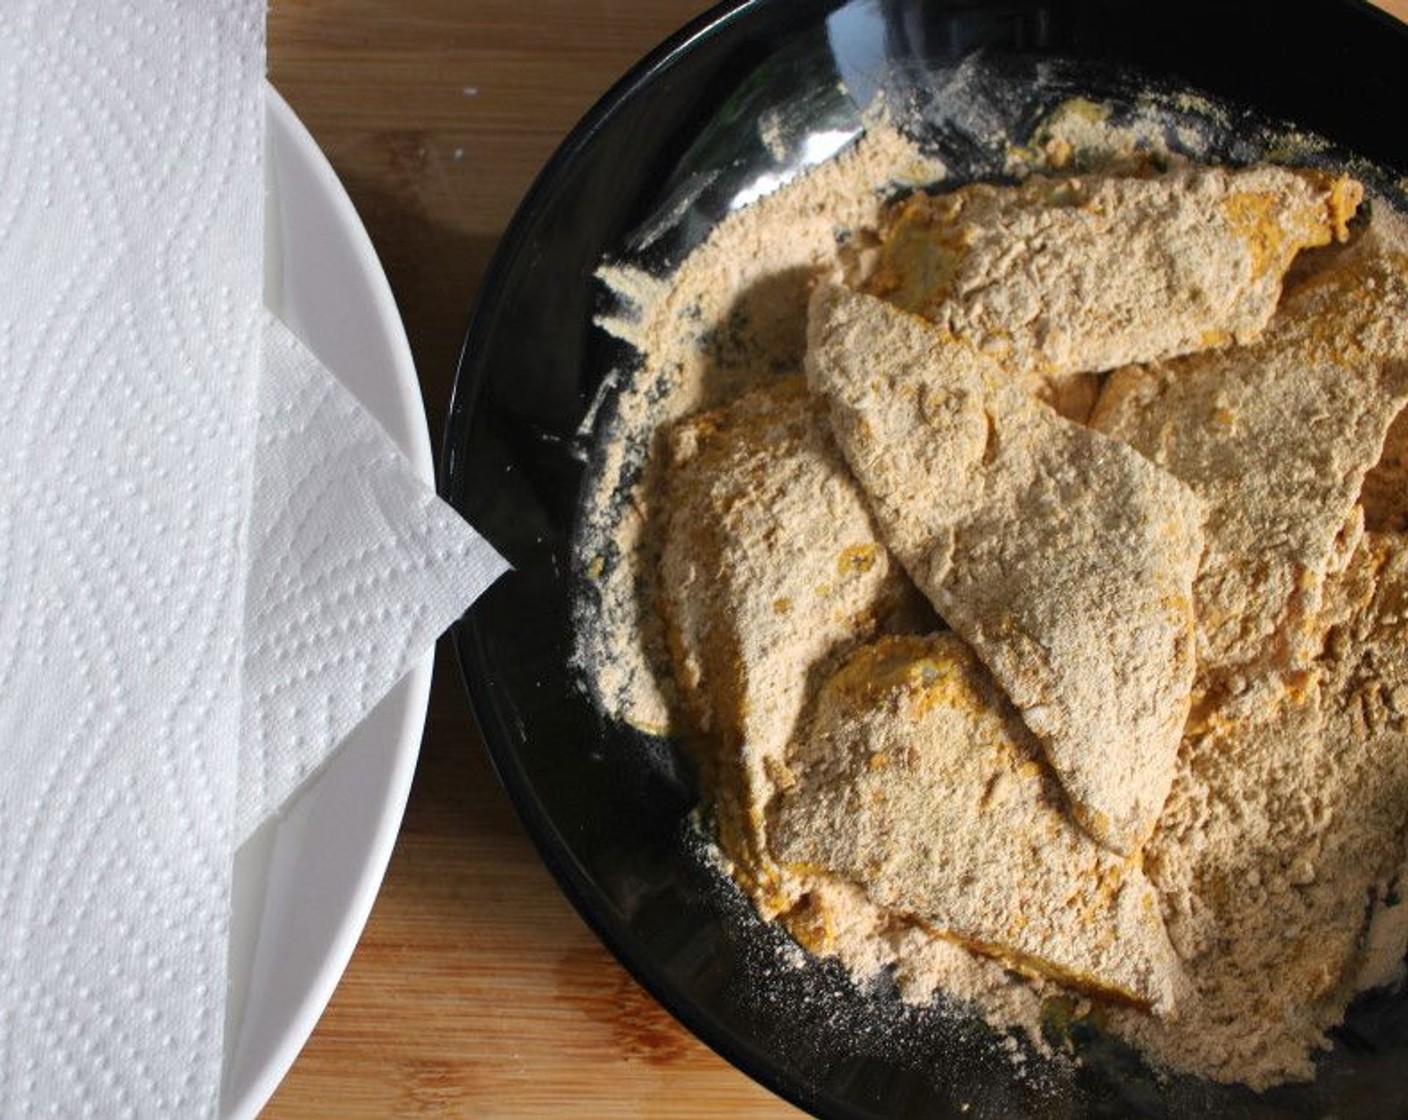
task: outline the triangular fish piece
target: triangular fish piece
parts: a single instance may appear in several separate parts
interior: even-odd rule
[[[1092,836],[1119,852],[1131,852],[1148,836],[1169,788],[1194,672],[1192,585],[1202,551],[1200,503],[1185,486],[1122,443],[1066,420],[1027,393],[989,357],[881,299],[824,284],[812,298],[807,365],[810,386],[828,400],[837,442],[870,501],[882,537],[947,623],[973,646],[1037,736],[1081,823]]]
[[[781,772],[783,756],[809,696],[809,676],[819,664],[867,639],[917,597],[877,537],[866,505],[833,440],[822,403],[810,397],[798,376],[675,423],[664,435],[664,530],[659,582],[676,677],[709,747],[701,761],[722,848],[765,915],[789,905],[788,893],[768,855],[763,812]]]
[[[1294,290],[1260,340],[1248,346],[1119,370],[1111,376],[1097,404],[1091,426],[1123,440],[1193,488],[1207,506],[1208,553],[1196,586],[1200,659],[1205,673],[1246,672],[1257,662],[1285,670],[1302,664],[1315,652],[1316,626],[1326,577],[1346,564],[1363,524],[1356,502],[1367,470],[1379,459],[1388,427],[1408,399],[1408,255],[1386,253],[1346,254],[1342,262],[1307,279]]]
[[[1258,1080],[1272,1059],[1295,1076],[1307,1076],[1303,1055],[1341,1015],[1321,1019],[1313,1010],[1354,964],[1357,931],[1352,917],[1362,912],[1365,900],[1346,891],[1331,922],[1310,897],[1321,886],[1339,891],[1349,879],[1315,885],[1319,837],[1329,818],[1320,800],[1299,783],[1327,767],[1327,738],[1317,682],[1295,691],[1258,688],[1256,698],[1238,697],[1231,711],[1215,711],[1205,726],[1185,740],[1176,781],[1156,832],[1144,850],[1146,871],[1158,890],[1169,935],[1185,968],[1189,986],[1180,1005],[1183,1021],[1218,1023],[1241,1021],[1282,1024],[1278,1031],[1248,1031],[1226,1039],[1218,1052],[1206,1051],[1206,1042],[1184,1030],[1166,1031],[1156,1021],[1128,1024],[1154,1056],[1177,1066],[1203,1067],[1219,1080],[1246,1080],[1250,1069]],[[1319,864],[1327,879],[1335,877],[1328,864]]]
[[[929,637],[893,637],[859,648],[821,688],[810,730],[788,754],[795,783],[776,802],[772,831],[777,857],[803,874],[831,874],[861,884],[873,903],[1019,970],[1167,1013],[1176,1002],[1181,970],[1162,923],[1155,893],[1134,859],[1118,857],[1091,839],[1065,814],[1062,794],[1040,757],[1040,748],[969,648],[952,633]]]
[[[1360,884],[1377,880],[1371,920],[1394,906],[1388,900],[1393,878],[1401,876],[1408,833],[1408,538],[1404,534],[1368,532],[1345,571],[1328,581],[1326,592],[1326,631],[1316,666],[1322,674],[1328,738],[1344,781],[1332,791],[1317,783],[1330,823],[1321,840],[1341,867],[1353,868]],[[1401,963],[1408,948],[1408,930],[1389,949],[1389,961]],[[1356,876],[1348,875],[1349,883],[1339,888],[1350,894]],[[1336,885],[1327,881],[1318,889],[1331,891]],[[1403,922],[1385,924],[1404,930]],[[1400,877],[1398,891],[1408,886]]]
[[[1185,166],[1155,175],[1034,176],[1014,186],[975,183],[944,194],[914,194],[896,207],[864,289],[914,313],[1003,361],[1031,384],[1059,385],[1067,377],[1254,339],[1273,315],[1287,268],[1301,249],[1342,239],[1363,193],[1360,184],[1343,176],[1264,165],[1243,169]]]
[[[1408,556],[1402,535],[1369,533],[1341,572],[1326,582],[1323,651],[1288,689],[1268,677],[1215,704],[1184,741],[1175,783],[1155,833],[1144,850],[1145,867],[1159,892],[1167,927],[1190,982],[1181,1009],[1186,1019],[1222,1022],[1235,1018],[1282,1024],[1278,1032],[1248,1032],[1216,1056],[1186,1053],[1198,1040],[1154,1029],[1155,1053],[1176,1064],[1210,1061],[1218,1078],[1243,1079],[1248,1069],[1265,1069],[1273,1046],[1286,1075],[1308,1076],[1313,1068],[1305,1055],[1322,1041],[1322,1032],[1342,1021],[1346,1003],[1365,982],[1398,976],[1408,936],[1392,892],[1402,866],[1408,811]]]

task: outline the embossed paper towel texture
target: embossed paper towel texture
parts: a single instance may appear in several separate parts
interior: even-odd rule
[[[258,441],[250,529],[250,573],[246,602],[245,695],[237,825],[241,837],[281,804],[477,595],[505,569],[500,557],[420,479],[390,437],[351,393],[271,314],[265,321],[265,367],[259,393]]]
[[[263,3],[256,0],[3,0],[0,4],[0,775],[0,1115],[194,1116],[210,1112],[218,1092],[240,704],[244,568],[242,553],[260,340],[262,182]]]

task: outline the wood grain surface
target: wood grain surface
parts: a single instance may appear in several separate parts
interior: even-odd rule
[[[800,1114],[722,1061],[661,1010],[610,957],[560,894],[516,819],[488,764],[448,649],[442,643],[421,759],[407,815],[386,880],[358,949],[320,1024],[264,1115],[281,1120],[314,1117],[780,1117]],[[455,358],[475,290],[498,238],[533,176],[568,129],[632,62],[708,4],[695,0],[273,0],[269,18],[271,79],[311,131],[343,180],[384,263],[407,327],[436,441],[443,427]],[[1383,7],[1408,21],[1408,0],[1385,0]]]

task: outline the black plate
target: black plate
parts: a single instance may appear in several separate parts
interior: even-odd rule
[[[1408,167],[1408,33],[1363,3],[916,3],[899,0],[754,0],[720,7],[675,36],[631,71],[573,131],[539,177],[509,227],[483,285],[461,357],[442,463],[441,490],[515,565],[457,626],[455,638],[472,701],[497,771],[549,867],[586,920],[647,989],[704,1041],[765,1085],[812,1111],[833,1116],[997,1117],[1058,1116],[1408,1117],[1408,997],[1371,996],[1358,1002],[1314,1082],[1263,1093],[1153,1075],[1128,1049],[1093,1035],[1076,1038],[1086,1060],[1078,1070],[1054,1064],[1017,1079],[982,1023],[904,1007],[887,991],[858,992],[833,965],[784,966],[787,944],[703,863],[686,819],[696,800],[693,776],[668,743],[602,718],[571,673],[571,551],[589,448],[577,434],[604,376],[625,355],[590,323],[604,296],[590,276],[603,255],[619,256],[632,244],[657,265],[675,261],[704,235],[738,185],[777,165],[757,139],[756,115],[772,104],[814,95],[819,116],[855,110],[834,92],[842,70],[853,88],[884,67],[919,78],[908,91],[924,101],[924,75],[944,71],[975,50],[1008,76],[1042,73],[1046,90],[1121,97],[1160,81],[1197,88],[1252,110],[1232,116],[1218,149],[1235,159],[1267,120],[1290,119],[1389,169]],[[642,234],[675,188],[701,167],[717,172],[714,184],[663,237]],[[947,156],[973,140],[948,119]],[[839,63],[826,33],[828,15],[845,44]],[[963,163],[980,171],[987,157],[977,143]],[[944,106],[929,103],[921,112],[940,122]]]

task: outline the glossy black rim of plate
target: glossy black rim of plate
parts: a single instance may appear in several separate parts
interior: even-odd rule
[[[544,861],[587,923],[651,994],[705,1043],[769,1088],[810,1111],[831,1116],[1185,1115],[1312,1116],[1334,1105],[1342,1116],[1393,1116],[1408,1047],[1408,1000],[1368,999],[1311,1088],[1291,1086],[1262,1095],[1155,1076],[1121,1048],[1090,1043],[1088,1068],[1016,1085],[986,1028],[898,1007],[890,991],[857,992],[834,965],[784,966],[786,945],[777,930],[762,926],[703,863],[688,822],[696,798],[692,775],[668,743],[601,717],[570,670],[572,549],[590,443],[581,430],[605,374],[623,361],[623,350],[591,325],[605,298],[590,276],[603,256],[615,254],[657,207],[704,119],[715,119],[754,72],[837,9],[863,7],[917,35],[927,51],[1054,54],[1171,78],[1304,126],[1390,168],[1408,163],[1408,144],[1392,116],[1408,102],[1408,35],[1397,22],[1359,0],[1290,7],[1273,3],[1150,5],[1134,2],[910,3],[902,0],[750,0],[718,6],[670,38],[623,77],[571,132],[534,182],[506,232],[480,287],[457,369],[441,464],[440,490],[515,566],[455,627],[454,638],[471,701],[496,771]]]

